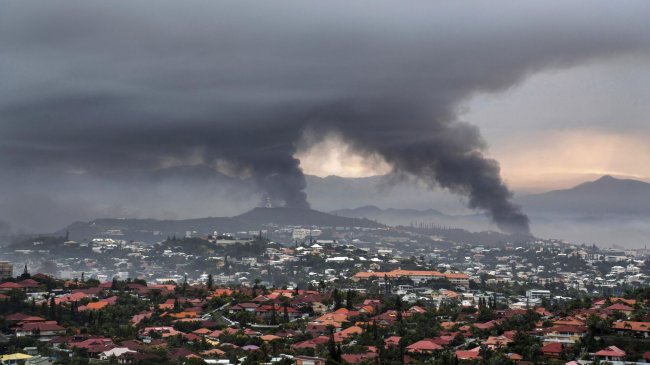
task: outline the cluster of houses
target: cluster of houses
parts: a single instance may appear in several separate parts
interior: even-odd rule
[[[44,292],[44,279],[51,285],[54,279],[38,273],[28,279],[0,283],[0,299],[6,302],[18,293],[24,294],[24,305],[14,312],[5,314],[6,337],[31,338],[46,345],[51,349],[45,358],[29,349],[3,355],[3,363],[22,361],[31,365],[81,353],[93,359],[104,360],[115,359],[121,364],[131,364],[154,359],[162,353],[167,358],[181,363],[192,358],[215,364],[229,364],[263,353],[268,356],[268,363],[324,364],[327,356],[326,348],[331,342],[342,349],[341,360],[349,364],[372,363],[385,349],[400,348],[406,364],[452,352],[459,361],[471,361],[484,358],[486,351],[498,352],[514,362],[526,363],[530,354],[516,352],[519,331],[504,328],[511,319],[533,315],[537,320],[526,334],[540,342],[539,355],[550,360],[567,359],[567,350],[592,334],[588,323],[596,318],[607,324],[609,334],[642,341],[650,338],[650,318],[646,315],[647,303],[623,297],[611,297],[595,300],[590,307],[576,309],[567,314],[554,313],[540,306],[523,309],[502,308],[494,310],[495,319],[479,322],[471,311],[463,311],[456,318],[423,316],[437,308],[414,304],[400,309],[388,306],[385,300],[358,295],[356,300],[337,300],[333,291],[231,287],[210,289],[201,284],[191,285],[181,290],[180,286],[123,282],[118,290],[113,281],[90,286],[77,282],[61,281],[38,301],[32,294]],[[43,314],[34,314],[35,309],[50,302],[76,313],[94,314],[96,318],[118,306],[121,297],[131,298],[144,306],[145,310],[132,311],[122,324],[134,330],[132,338],[117,338],[82,330],[83,325],[71,320],[60,322]],[[624,363],[650,361],[650,352],[641,353],[633,360],[629,349],[610,344],[591,352],[578,354],[570,361],[590,362],[598,360]],[[456,273],[399,270],[386,272],[362,273],[357,277],[361,280],[374,276],[398,277],[405,276],[421,280],[444,277],[448,280],[459,280],[454,285],[463,285],[468,276]],[[429,326],[439,328],[434,336],[414,339],[401,336],[395,330],[399,321],[408,321],[412,318],[430,318]],[[382,349],[376,343],[359,349],[356,341],[377,326],[383,328],[387,334],[382,340]],[[444,291],[460,307],[462,302],[449,291]],[[355,346],[355,352],[345,351],[351,346]],[[154,303],[152,297],[163,298]]]
[[[312,239],[318,235],[306,235],[309,241],[267,247],[262,255],[238,257],[201,256],[183,247],[166,248],[155,257],[156,247],[115,240],[95,240],[87,245],[98,255],[80,260],[72,258],[56,259],[56,266],[67,281],[57,280],[39,273],[28,278],[10,279],[0,283],[0,302],[12,299],[15,293],[23,293],[25,306],[53,303],[81,314],[110,312],[119,303],[120,295],[128,295],[147,309],[131,313],[123,324],[135,328],[133,338],[124,340],[82,330],[80,323],[63,322],[28,309],[7,313],[5,336],[34,338],[55,350],[52,356],[72,356],[76,347],[93,359],[117,359],[126,365],[163,353],[174,360],[199,358],[207,362],[226,365],[274,347],[269,363],[324,364],[329,342],[342,347],[341,359],[347,363],[369,363],[383,352],[374,344],[361,349],[355,343],[375,324],[391,331],[396,322],[439,309],[443,303],[459,308],[463,314],[457,318],[438,318],[431,326],[440,326],[436,336],[407,341],[394,332],[382,339],[384,348],[400,348],[406,363],[451,352],[458,360],[471,362],[485,356],[485,349],[499,352],[514,362],[528,362],[530,354],[514,351],[517,346],[517,331],[502,328],[513,317],[526,315],[532,310],[538,319],[527,334],[539,341],[539,355],[550,360],[567,360],[567,352],[593,334],[588,323],[597,317],[607,324],[608,334],[642,341],[650,336],[650,319],[646,314],[647,303],[605,293],[648,284],[647,252],[599,249],[551,240],[532,243],[524,248],[510,243],[497,247],[471,245],[425,246],[418,235],[397,236],[393,231],[369,230],[341,233],[336,240]],[[570,361],[643,362],[650,356],[620,345],[607,343],[600,348],[581,353]],[[549,311],[548,301],[568,301],[567,293],[599,298],[592,306],[563,313]],[[500,304],[494,319],[480,322],[470,314],[488,300]],[[43,360],[31,350],[9,353],[3,363]],[[353,304],[337,305],[331,290],[335,287],[357,293]],[[215,269],[181,276],[181,271],[200,261],[212,263]],[[142,280],[125,283],[118,291],[108,277],[126,278],[133,272]],[[399,296],[406,307],[400,310],[388,307],[381,298]],[[499,289],[515,285],[527,289],[526,294],[505,296]],[[269,277],[272,270],[282,271],[287,282],[275,283]],[[84,275],[102,282],[92,286],[84,283]],[[297,282],[310,284],[310,290],[297,289]],[[260,283],[267,287],[286,286],[293,289],[264,289]],[[376,284],[383,288],[376,293],[369,290]],[[239,269],[226,272],[226,263]],[[65,242],[70,247],[82,246],[74,242]],[[178,288],[188,284],[188,293]]]
[[[52,266],[45,270],[58,277],[73,279],[90,278],[106,281],[114,277],[119,279],[138,278],[162,284],[171,281],[206,282],[208,272],[213,275],[214,284],[252,286],[255,278],[260,278],[269,286],[291,286],[306,281],[315,282],[333,282],[342,278],[348,278],[361,284],[373,277],[409,277],[416,286],[433,279],[445,279],[456,286],[467,287],[469,281],[480,282],[490,285],[508,285],[516,283],[536,287],[558,284],[566,288],[594,295],[618,288],[650,284],[650,268],[644,265],[649,253],[644,250],[604,249],[553,240],[541,240],[522,245],[507,243],[498,245],[460,244],[441,243],[441,239],[403,229],[385,227],[343,230],[312,227],[277,226],[273,229],[240,233],[245,237],[259,234],[270,235],[281,244],[271,245],[261,254],[253,254],[236,257],[193,250],[194,245],[132,242],[114,238],[94,238],[86,242],[64,241],[65,247],[74,247],[76,256],[66,256],[67,250],[45,249],[39,240],[33,242],[33,248],[27,244],[4,254],[15,261],[28,263],[30,267]],[[209,247],[224,246],[251,241],[217,234],[202,235],[191,233],[192,240],[204,240]],[[269,268],[282,271],[284,275],[280,278],[269,276]],[[206,270],[205,262],[209,262],[212,269]],[[302,262],[310,262],[301,267]],[[226,270],[234,266],[236,270]]]

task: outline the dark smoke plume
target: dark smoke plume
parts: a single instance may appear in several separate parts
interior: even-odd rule
[[[457,120],[457,107],[474,94],[504,91],[538,70],[568,67],[594,59],[648,52],[649,3],[637,0],[623,4],[585,2],[532,4],[517,2],[494,3],[422,2],[411,4],[377,1],[303,3],[290,1],[230,2],[116,1],[97,3],[71,1],[4,1],[0,9],[0,155],[0,168],[19,183],[3,188],[5,195],[28,184],[41,186],[40,194],[55,195],[53,176],[83,177],[92,181],[140,174],[150,176],[138,187],[146,190],[160,183],[157,172],[181,168],[199,180],[206,168],[250,183],[271,196],[277,204],[303,208],[309,207],[304,191],[305,179],[294,155],[304,133],[336,133],[358,152],[381,154],[397,173],[412,175],[466,197],[470,207],[484,210],[506,232],[529,233],[527,217],[509,201],[511,194],[499,176],[499,164],[482,156],[486,147],[475,127]],[[123,197],[125,201],[137,197],[137,193]],[[12,214],[8,208],[0,216]]]
[[[375,100],[354,105],[346,104],[332,105],[316,112],[310,128],[324,134],[334,130],[339,137],[362,152],[379,154],[392,166],[395,172],[416,176],[433,188],[439,186],[461,195],[468,197],[468,207],[485,211],[501,229],[507,232],[522,234],[529,234],[529,224],[527,216],[516,206],[509,201],[512,195],[500,178],[498,162],[485,158],[481,152],[485,147],[477,128],[466,123],[455,122],[448,118],[438,120],[435,113],[421,113],[427,108],[409,103],[398,103],[388,100]]]

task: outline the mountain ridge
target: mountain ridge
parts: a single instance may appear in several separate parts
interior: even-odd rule
[[[522,206],[527,213],[556,213],[586,215],[620,214],[639,215],[650,215],[650,184],[639,180],[616,178],[610,175],[605,175],[595,180],[585,182],[566,189],[559,189],[537,194],[533,194],[517,198],[516,202]]]
[[[331,214],[340,215],[348,217],[361,218],[369,218],[375,220],[375,216],[385,214],[396,214],[417,216],[424,215],[444,216],[451,217],[451,216],[431,208],[423,210],[403,208],[387,208],[383,209],[375,205],[367,205],[354,208],[348,208],[335,210],[330,212]]]
[[[298,211],[287,208],[256,208],[241,214],[229,216],[186,219],[128,219],[110,218],[96,219],[86,222],[78,221],[54,233],[63,236],[69,231],[72,239],[91,238],[110,229],[125,229],[129,239],[139,240],[146,232],[159,231],[161,235],[184,235],[186,231],[209,232],[216,229],[220,232],[234,232],[259,229],[264,223],[305,226],[349,226],[376,227],[382,224],[397,226],[421,222],[446,227],[457,227],[476,232],[496,229],[482,213],[452,215],[441,209],[379,208],[388,204],[385,200],[376,204],[361,205],[356,208],[332,209],[329,214],[314,210]],[[514,201],[522,206],[523,211],[530,216],[534,232],[540,236],[558,237],[581,241],[603,240],[619,242],[626,239],[622,230],[636,232],[637,236],[629,239],[637,242],[646,231],[645,225],[639,224],[650,218],[650,184],[639,180],[621,179],[606,175],[595,180],[583,182],[572,187],[518,197]],[[334,176],[328,178],[345,185],[353,181],[356,185],[381,181],[382,177],[362,178],[362,182],[351,179]],[[434,201],[429,205],[438,207]],[[604,238],[610,231],[615,232]],[[324,179],[318,177],[307,178]],[[353,204],[357,201],[348,201]]]
[[[375,228],[384,226],[371,220],[338,216],[310,209],[302,209],[278,207],[274,208],[262,208],[258,207],[236,216],[228,217],[212,217],[170,220],[164,220],[141,218],[101,218],[85,222],[77,221],[54,233],[59,236],[68,235],[73,239],[91,238],[109,230],[118,231],[130,239],[139,239],[143,236],[150,236],[152,232],[159,232],[160,236],[183,234],[187,231],[195,231],[205,233],[217,230],[221,232],[231,232],[251,230],[256,230],[267,224],[306,226],[334,226]]]

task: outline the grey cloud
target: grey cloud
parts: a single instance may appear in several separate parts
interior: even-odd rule
[[[528,4],[516,2],[421,2],[409,4],[378,1],[304,3],[300,2],[162,2],[6,1],[0,7],[0,77],[0,168],[10,175],[38,171],[44,176],[57,170],[81,170],[92,176],[130,174],[161,169],[170,160],[212,167],[225,160],[236,174],[250,174],[256,185],[280,204],[306,208],[305,179],[294,155],[303,132],[337,133],[360,152],[381,154],[399,173],[409,174],[468,197],[468,206],[484,210],[506,231],[528,233],[527,217],[509,201],[511,194],[499,176],[498,162],[483,158],[485,144],[476,128],[457,120],[457,104],[478,92],[499,92],[521,82],[530,74],[548,68],[568,67],[597,58],[648,52],[649,3],[641,1],[620,4],[587,2]]]

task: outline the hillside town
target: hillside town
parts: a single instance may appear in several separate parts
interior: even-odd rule
[[[650,365],[650,83],[650,0],[604,1],[268,1],[156,1],[4,0],[0,6],[0,365]]]
[[[607,249],[552,240],[481,244],[452,242],[448,238],[429,235],[423,226],[396,228],[277,227],[245,232],[173,235],[157,243],[126,241],[108,235],[75,241],[66,236],[29,238],[2,248],[0,303],[2,363],[35,365],[104,363],[117,364],[321,364],[629,364],[650,362],[650,292],[647,288],[650,272],[647,251]]]

